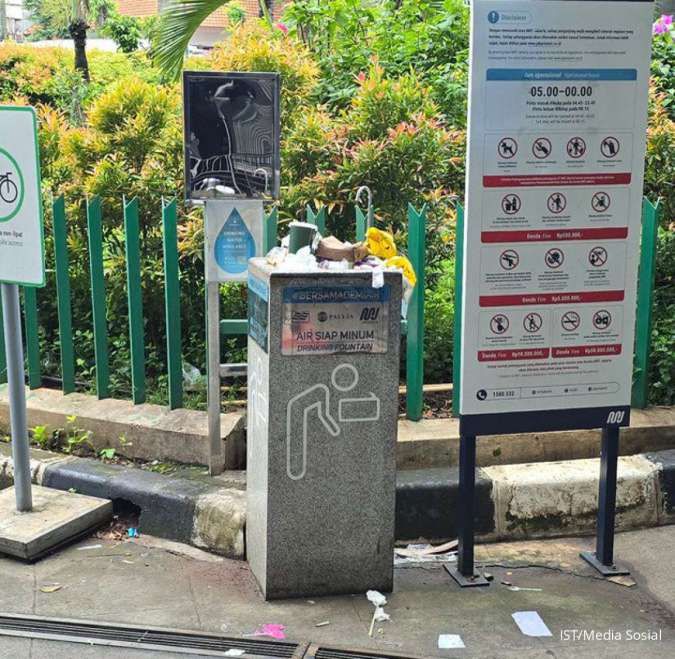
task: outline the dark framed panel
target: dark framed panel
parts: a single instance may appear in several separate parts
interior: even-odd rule
[[[460,435],[473,436],[543,432],[630,426],[631,407],[618,405],[610,407],[576,408],[552,410],[468,415],[460,415]]]
[[[198,200],[214,198],[256,198],[269,197],[278,198],[280,185],[280,77],[278,73],[233,73],[185,71],[183,75],[185,173],[186,200]]]

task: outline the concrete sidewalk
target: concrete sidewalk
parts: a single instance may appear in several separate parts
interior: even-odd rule
[[[91,538],[33,566],[0,559],[0,610],[11,612],[211,631],[235,638],[251,633],[264,623],[285,624],[289,640],[316,642],[385,653],[404,653],[421,657],[674,657],[675,649],[675,526],[618,534],[616,557],[629,564],[638,583],[632,588],[601,580],[577,555],[579,550],[592,547],[591,539],[566,539],[478,546],[477,557],[495,577],[489,589],[460,590],[439,566],[397,568],[396,585],[386,610],[393,620],[377,625],[374,640],[367,637],[372,608],[363,595],[263,603],[246,563],[218,558],[187,547],[147,547],[136,541],[118,544]],[[175,656],[149,652],[0,637],[0,658],[5,659],[92,657],[160,658]],[[537,610],[552,632],[552,638],[532,638],[522,635],[511,618],[512,612]],[[582,630],[598,633],[613,632],[613,640],[566,640],[564,630]],[[438,650],[438,634],[461,634],[466,650]],[[661,640],[626,641],[627,630],[660,633]],[[542,588],[540,592],[508,590],[502,579],[522,587]],[[62,589],[45,594],[40,587],[58,582]]]

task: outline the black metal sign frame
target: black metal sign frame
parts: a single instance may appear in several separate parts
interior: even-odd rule
[[[185,195],[187,202],[216,198],[278,198],[280,189],[280,77],[279,73],[186,71],[183,74],[184,122]]]

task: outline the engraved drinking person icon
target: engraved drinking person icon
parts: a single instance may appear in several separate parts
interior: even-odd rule
[[[340,423],[375,422],[380,421],[381,409],[381,400],[371,391],[366,397],[344,397],[337,401],[337,420],[333,414],[335,393],[325,384],[320,383],[309,387],[292,398],[287,405],[287,425],[286,434],[287,474],[290,479],[297,481],[305,478],[308,462],[308,439],[311,419],[314,413],[331,437],[336,438],[343,432]],[[356,367],[348,363],[343,363],[336,366],[331,375],[331,384],[335,392],[347,393],[355,389],[359,382],[360,376]]]

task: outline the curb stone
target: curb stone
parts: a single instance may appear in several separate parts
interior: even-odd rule
[[[246,493],[240,488],[218,486],[212,482],[169,476],[103,463],[93,459],[69,457],[32,449],[31,466],[35,483],[63,490],[73,488],[80,493],[129,502],[140,509],[139,527],[143,533],[188,544],[234,559],[245,559]],[[475,524],[477,539],[490,541],[591,534],[595,531],[599,469],[599,459],[485,467],[476,471]],[[413,541],[421,538],[438,541],[456,537],[455,508],[460,505],[457,467],[398,471],[397,475],[396,536],[398,541]],[[617,528],[621,530],[675,523],[675,449],[619,458],[617,494]],[[0,453],[0,488],[11,483],[12,462],[3,449]]]

